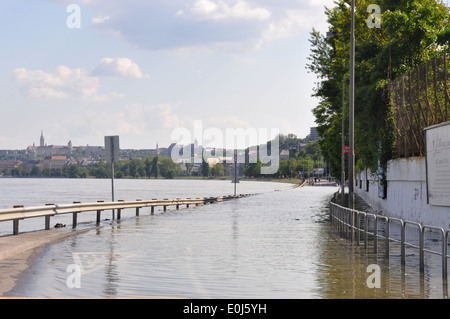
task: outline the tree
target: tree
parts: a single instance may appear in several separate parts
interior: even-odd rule
[[[445,45],[449,18],[448,9],[438,0],[378,0],[377,4],[382,8],[381,28],[368,28],[366,10],[372,1],[360,0],[356,8],[355,25],[355,130],[356,161],[360,160],[373,171],[377,171],[379,162],[386,171],[387,162],[394,157],[395,137],[395,127],[386,87],[390,80],[427,61],[443,49],[449,48]],[[334,38],[328,38],[313,29],[310,40],[311,52],[307,69],[318,76],[320,83],[314,94],[321,101],[313,111],[321,138],[320,144],[321,150],[331,167],[333,175],[339,176],[341,149],[341,122],[343,117],[347,126],[348,118],[347,99],[343,109],[342,104],[342,82],[348,83],[348,56],[351,14],[344,1],[340,0],[334,8],[324,10],[329,24],[329,32],[336,32],[338,36]]]
[[[159,172],[158,163],[158,156],[154,156],[152,160],[150,173],[151,173],[150,175],[154,176],[157,180]]]
[[[249,163],[248,167],[244,170],[244,174],[249,177],[260,177],[261,175],[261,169],[262,163],[260,159],[258,157],[256,163]]]
[[[209,177],[210,173],[210,167],[209,165],[203,157],[202,160],[202,167],[201,165],[202,171],[202,176],[205,177]]]
[[[212,167],[211,171],[211,175],[215,177],[223,177],[224,175],[224,169],[223,164],[219,163],[218,163]]]

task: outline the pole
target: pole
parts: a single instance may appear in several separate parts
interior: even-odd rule
[[[345,144],[345,123],[344,119],[345,101],[345,77],[343,77],[342,100],[342,130],[341,161],[341,203],[343,207],[345,205],[345,201],[344,197],[345,193],[345,154],[344,150]],[[344,53],[345,51],[345,42],[344,44]],[[345,66],[345,61],[344,63],[344,68]]]
[[[111,180],[112,198],[112,202],[114,202],[114,176],[115,174],[114,169],[114,165],[115,157],[113,143],[113,137],[110,137],[111,141]],[[115,211],[113,208],[112,213],[112,220],[116,219],[115,218]]]
[[[355,77],[355,9],[355,0],[352,0],[351,13],[351,27],[350,50],[350,87],[349,110],[349,168],[348,172],[349,176],[349,204],[348,206],[351,210],[351,227],[350,240],[353,241],[354,235],[355,216],[354,211],[355,206],[354,181],[355,158],[354,149],[354,99]]]
[[[237,176],[237,150],[235,150],[234,153],[234,195],[236,198],[236,192]]]
[[[355,33],[355,0],[352,0],[351,11],[351,27],[350,50],[350,85],[349,108],[349,173],[349,193],[348,206],[350,209],[354,209],[355,198],[354,197],[354,169],[355,165],[354,146],[354,98],[355,76]]]

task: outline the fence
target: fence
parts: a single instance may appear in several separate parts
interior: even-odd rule
[[[400,250],[401,264],[405,266],[406,260],[406,247],[411,247],[419,250],[419,264],[420,272],[423,273],[425,268],[425,253],[435,254],[441,256],[442,260],[442,277],[447,280],[447,261],[450,256],[448,254],[448,239],[450,230],[445,230],[441,228],[423,225],[417,222],[407,221],[397,218],[368,213],[350,209],[336,204],[333,199],[330,203],[330,220],[332,225],[336,227],[341,236],[352,241],[356,240],[357,245],[361,244],[362,236],[364,243],[364,247],[367,248],[369,237],[373,238],[373,245],[374,253],[378,253],[379,239],[384,240],[385,250],[385,258],[389,259],[390,255],[390,247],[391,243],[400,243]],[[441,250],[439,251],[432,250],[425,247],[425,235],[427,231],[436,233],[440,236]],[[412,228],[417,230],[418,237],[418,243],[410,242],[406,241],[406,232],[407,228]],[[400,238],[395,238],[391,230],[392,224],[397,224],[400,228]]]
[[[31,207],[15,206],[10,209],[0,209],[0,222],[13,221],[13,235],[19,235],[19,221],[25,219],[43,217],[45,218],[44,227],[47,231],[50,227],[50,218],[55,215],[72,214],[72,226],[74,229],[77,225],[78,214],[85,212],[97,212],[96,221],[98,226],[100,224],[101,212],[107,210],[117,211],[117,219],[121,219],[121,214],[122,210],[132,208],[136,209],[136,216],[138,216],[140,208],[150,207],[153,215],[155,207],[163,207],[164,213],[168,206],[175,206],[178,210],[181,204],[187,207],[190,205],[197,205],[218,202],[238,198],[250,196],[252,194],[243,194],[235,196],[225,196],[213,197],[178,199],[165,199],[161,200],[155,199],[143,201],[142,200],[130,201],[125,201],[121,200],[114,202],[107,202],[99,201],[95,203],[82,203],[76,202],[72,204],[61,205],[49,204],[37,207]]]
[[[397,134],[397,157],[421,156],[424,155],[424,148],[425,144],[423,130],[426,127],[448,121],[449,117],[450,100],[449,93],[449,71],[448,67],[449,61],[449,53],[443,53],[442,56],[435,58],[428,63],[414,69],[390,82],[388,89],[390,97],[390,102],[394,115]]]

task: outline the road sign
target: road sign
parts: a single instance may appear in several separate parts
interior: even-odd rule
[[[344,146],[344,154],[349,154],[350,150],[350,147],[348,146]],[[356,147],[354,153],[356,154]]]
[[[119,136],[105,136],[105,157],[106,161],[111,162],[111,181],[112,199],[113,203],[114,201],[114,174],[115,176],[114,169],[114,162],[118,162],[120,153],[119,142]],[[112,218],[114,221],[115,217],[115,212],[113,208],[112,213]]]
[[[344,146],[344,154],[349,154],[349,150],[350,150],[349,146]]]
[[[119,159],[120,152],[119,143],[119,136],[105,136],[105,157],[106,161],[113,163],[113,162],[117,162]]]

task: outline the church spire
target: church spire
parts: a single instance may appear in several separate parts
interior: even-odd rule
[[[41,129],[40,143],[40,147],[44,147],[45,145],[45,140],[43,134],[43,129]]]

